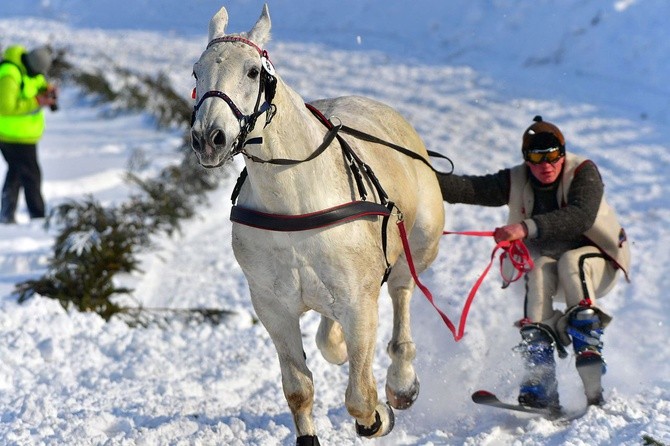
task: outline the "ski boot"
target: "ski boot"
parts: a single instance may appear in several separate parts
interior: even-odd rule
[[[521,405],[537,408],[547,408],[553,411],[560,412],[558,385],[556,377],[554,351],[554,338],[549,329],[541,324],[527,324],[520,329],[522,340],[517,349],[521,353],[525,361],[526,372],[521,384],[518,400]]]
[[[601,405],[605,403],[602,394],[601,376],[606,373],[606,364],[602,356],[603,343],[601,340],[603,329],[598,312],[589,306],[579,306],[569,313],[567,332],[571,337],[574,351],[576,355],[576,367],[583,383],[588,405]]]

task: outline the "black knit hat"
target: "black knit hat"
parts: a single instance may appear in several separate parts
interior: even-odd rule
[[[523,135],[522,146],[522,151],[524,155],[531,151],[545,150],[551,148],[558,147],[562,153],[565,153],[565,140],[560,130],[554,124],[544,121],[539,114],[533,118],[534,123],[526,129]]]

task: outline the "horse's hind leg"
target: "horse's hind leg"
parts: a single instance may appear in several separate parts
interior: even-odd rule
[[[344,340],[344,336],[342,328],[340,324],[325,316],[322,316],[316,336],[316,344],[324,358],[330,363],[339,365],[344,363],[348,360],[346,344]]]
[[[392,298],[393,310],[393,328],[392,337],[387,346],[387,351],[391,359],[391,364],[387,370],[386,389],[386,395],[391,406],[397,409],[405,409],[410,407],[418,397],[419,391],[419,382],[413,364],[416,354],[416,348],[412,338],[410,324],[410,302],[414,285],[408,270],[406,275],[400,274],[402,269],[406,269],[406,265],[399,264],[389,279],[389,292]]]

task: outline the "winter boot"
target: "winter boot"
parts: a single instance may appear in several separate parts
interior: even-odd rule
[[[541,324],[527,324],[520,329],[522,340],[517,349],[521,353],[525,361],[526,371],[520,389],[518,400],[521,405],[537,408],[547,408],[560,412],[558,385],[556,377],[554,351],[554,339],[549,329]]]
[[[571,336],[576,359],[577,370],[583,383],[588,405],[602,405],[604,401],[602,394],[601,376],[606,372],[606,365],[602,355],[603,344],[601,340],[603,330],[600,318],[597,311],[587,306],[579,306],[570,313],[568,321],[567,333]]]
[[[4,191],[2,194],[0,216],[0,223],[5,224],[12,224],[17,223],[14,216],[16,209],[16,200],[13,200],[10,193]]]

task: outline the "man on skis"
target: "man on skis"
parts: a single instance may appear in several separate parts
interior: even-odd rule
[[[509,206],[508,224],[494,231],[495,242],[524,239],[535,265],[525,276],[526,290],[523,319],[518,322],[522,340],[518,347],[525,361],[526,371],[520,387],[518,399],[521,405],[560,411],[555,368],[555,349],[561,357],[567,356],[564,346],[572,344],[576,359],[576,367],[583,382],[588,405],[603,405],[601,377],[605,370],[605,362],[602,355],[603,331],[612,318],[595,305],[595,299],[603,296],[614,287],[619,269],[628,278],[630,259],[629,246],[625,232],[617,221],[615,213],[604,198],[604,186],[596,165],[591,161],[566,151],[564,137],[559,128],[537,116],[523,134],[522,153],[525,163],[483,176],[438,175],[443,197],[447,202],[491,206]],[[567,305],[564,312],[554,308],[553,301],[556,296],[563,296]]]

